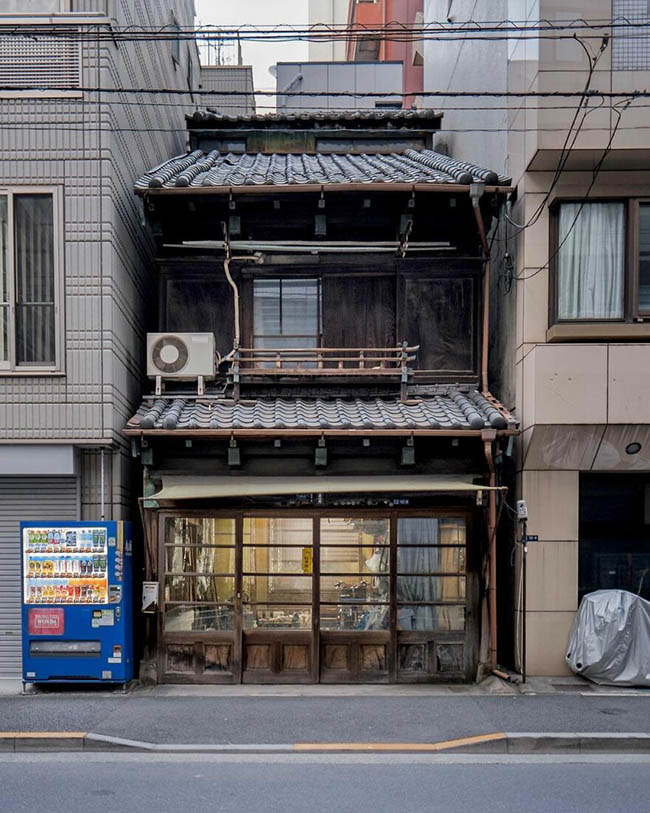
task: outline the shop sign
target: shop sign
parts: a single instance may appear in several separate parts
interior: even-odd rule
[[[303,573],[311,574],[313,571],[313,549],[310,547],[304,547],[302,550],[302,569]]]

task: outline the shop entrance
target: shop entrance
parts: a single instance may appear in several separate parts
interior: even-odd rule
[[[330,511],[323,512],[200,514],[159,513],[162,602],[159,633],[159,674],[164,682],[236,683],[393,682],[471,679],[475,671],[477,578],[468,556],[467,535],[470,517],[462,512],[413,513]]]

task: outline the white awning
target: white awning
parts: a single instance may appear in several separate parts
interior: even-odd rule
[[[260,496],[330,493],[379,493],[402,492],[437,493],[469,493],[492,490],[506,490],[501,488],[496,489],[472,483],[473,476],[440,475],[368,476],[318,476],[292,477],[163,475],[162,489],[147,499],[164,500],[176,500]]]

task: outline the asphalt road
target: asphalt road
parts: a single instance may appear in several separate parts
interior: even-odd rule
[[[650,732],[650,696],[556,695],[377,697],[152,697],[136,692],[130,695],[50,694],[22,697],[0,697],[0,731],[85,731],[158,743],[253,743],[257,744],[307,742],[431,742],[498,731],[519,732]]]
[[[188,755],[160,758],[144,755],[102,754],[97,755],[33,754],[0,754],[0,780],[3,813],[175,813],[179,811],[218,811],[222,813],[297,813],[331,811],[362,813],[421,813],[426,810],[453,813],[474,810],[544,813],[618,811],[646,813],[648,809],[647,784],[649,757],[594,757],[587,759],[560,757],[426,757],[414,755],[366,756],[277,756],[221,757]]]

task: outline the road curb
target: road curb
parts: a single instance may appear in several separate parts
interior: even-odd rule
[[[650,754],[650,734],[642,733],[541,732],[493,732],[476,736],[430,743],[402,743],[380,742],[358,743],[248,743],[244,744],[224,743],[155,743],[89,732],[0,732],[0,752],[119,751],[167,754],[178,753],[253,754],[384,753],[446,753],[527,754],[579,753],[586,754],[603,753]]]

